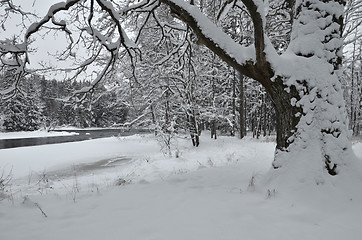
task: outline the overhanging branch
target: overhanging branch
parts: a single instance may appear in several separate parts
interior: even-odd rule
[[[170,0],[161,0],[161,2],[169,6],[174,13],[177,14],[177,17],[191,27],[202,43],[227,63],[245,76],[252,78],[258,81],[268,90],[270,87],[270,79],[273,74],[269,64],[266,59],[265,49],[263,20],[258,7],[253,0],[242,0],[252,16],[255,30],[255,45],[250,47],[245,47],[237,43],[217,26],[200,11],[197,6],[194,6],[184,1]]]

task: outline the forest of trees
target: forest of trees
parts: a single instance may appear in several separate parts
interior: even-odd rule
[[[275,169],[296,164],[301,151],[319,151],[310,161],[318,162],[315,166],[333,176],[338,174],[340,167],[354,159],[349,138],[349,128],[358,136],[361,130],[361,3],[357,0],[270,0],[192,0],[188,1],[166,0],[123,1],[89,0],[70,0],[53,6],[44,17],[29,22],[21,38],[5,39],[0,41],[3,83],[2,94],[3,124],[7,129],[16,125],[6,120],[15,111],[27,111],[29,126],[36,125],[37,119],[44,121],[56,121],[57,125],[68,124],[80,126],[139,125],[153,125],[157,132],[172,135],[182,129],[189,133],[194,146],[198,146],[200,132],[204,129],[209,129],[212,137],[217,138],[217,130],[242,137],[249,131],[255,136],[276,133],[277,149],[273,165]],[[64,35],[68,45],[58,55],[57,60],[75,64],[65,72],[74,72],[69,81],[44,81],[44,77],[35,76],[27,68],[32,50],[31,45],[36,33],[45,34],[50,30]],[[21,15],[24,25],[33,17],[13,4],[11,0],[1,1],[6,13],[2,15],[4,30],[9,13]],[[58,111],[62,112],[71,111],[64,117]],[[75,54],[76,48],[85,51]],[[16,103],[25,102],[34,107]]]
[[[115,92],[109,91],[104,87],[98,87],[92,97],[84,101],[78,102],[72,101],[72,95],[75,89],[89,86],[89,82],[46,80],[44,76],[32,75],[22,80],[19,87],[19,91],[1,100],[0,107],[0,122],[4,131],[32,131],[40,129],[51,130],[59,126],[72,126],[81,128],[92,127],[106,127],[115,126],[121,124],[126,120],[128,108],[120,101]],[[1,88],[5,93],[8,86],[14,81],[6,73],[1,75]]]

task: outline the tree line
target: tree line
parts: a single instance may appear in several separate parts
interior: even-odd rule
[[[72,126],[81,128],[92,127],[107,127],[122,123],[126,120],[128,112],[127,107],[119,101],[115,92],[107,91],[104,86],[98,87],[92,96],[82,101],[75,101],[72,97],[74,90],[84,87],[89,86],[90,83],[86,81],[56,80],[50,80],[41,75],[35,74],[30,75],[22,80],[17,88],[18,90],[10,95],[6,94],[13,83],[12,74],[5,72],[0,75],[1,81],[1,90],[3,94],[0,105],[0,120],[2,129],[8,131],[32,131],[44,128],[48,130],[61,126]]]

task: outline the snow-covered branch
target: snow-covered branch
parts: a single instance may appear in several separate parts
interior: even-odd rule
[[[190,5],[189,3],[183,1],[169,0],[162,0],[162,2],[170,6],[171,9],[176,13],[179,18],[190,26],[201,40],[204,45],[205,45],[217,54],[226,61],[234,66],[239,66],[250,64],[254,64],[255,58],[255,49],[250,47],[244,47],[237,43],[229,36],[225,33],[218,27],[208,18],[203,14],[197,6]]]
[[[273,73],[267,60],[265,50],[266,42],[269,42],[264,32],[265,22],[264,1],[258,0],[242,0],[252,18],[254,27],[254,37],[255,39],[254,46],[245,47],[236,42],[219,27],[215,24],[206,16],[201,12],[199,8],[184,1],[168,0],[160,0],[170,7],[177,17],[190,26],[198,37],[200,42],[207,47],[222,59],[241,73],[260,82],[268,89],[270,88],[270,79]],[[276,53],[275,49],[269,47],[268,51],[273,51],[272,55]]]
[[[27,43],[32,34],[33,34],[39,31],[39,29],[51,20],[52,20],[54,15],[59,12],[67,10],[79,2],[83,2],[80,0],[68,0],[65,2],[60,2],[55,4],[50,7],[47,14],[38,22],[33,23],[29,26],[25,35],[24,42]]]

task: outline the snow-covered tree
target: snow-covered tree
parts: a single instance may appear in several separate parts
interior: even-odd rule
[[[285,51],[280,51],[280,46],[275,47],[266,30],[267,18],[269,11],[269,1],[257,0],[223,0],[220,16],[227,16],[228,11],[234,8],[239,8],[247,12],[253,23],[252,45],[237,42],[220,27],[215,20],[209,18],[210,12],[204,9],[203,1],[161,0],[126,1],[88,0],[68,0],[52,6],[43,18],[33,23],[28,27],[23,40],[15,43],[8,40],[1,40],[0,45],[3,64],[16,65],[18,74],[24,72],[29,61],[28,53],[33,35],[49,25],[64,32],[69,40],[69,44],[63,55],[69,56],[69,61],[78,57],[73,51],[78,47],[86,46],[89,57],[80,58],[81,62],[75,70],[82,70],[91,64],[99,64],[102,68],[93,78],[91,85],[82,91],[92,91],[99,81],[110,73],[121,57],[127,55],[131,63],[137,63],[142,51],[127,35],[124,26],[128,18],[140,19],[140,32],[151,15],[157,17],[157,8],[167,5],[176,21],[182,22],[192,29],[197,38],[196,42],[208,48],[236,70],[242,74],[259,82],[265,89],[273,103],[276,115],[277,148],[273,165],[276,173],[295,173],[292,177],[301,180],[308,171],[311,176],[309,180],[320,184],[336,175],[344,175],[350,173],[346,169],[353,168],[356,161],[349,139],[347,115],[340,80],[342,56],[342,35],[345,0],[286,0],[281,7],[289,16],[287,27],[288,41],[283,42]],[[168,28],[183,30],[185,29],[160,21],[156,23],[164,30]],[[70,12],[69,17],[61,20],[60,12]],[[167,31],[161,30],[161,34],[167,35]],[[77,30],[77,35],[71,35]],[[75,21],[76,27],[71,26]]]
[[[11,86],[12,78],[11,80],[12,74],[6,71],[0,78],[1,88],[3,93],[0,97],[0,110],[2,117],[2,124],[1,128],[3,128],[8,131],[33,131],[39,129],[42,123],[42,104],[39,98],[39,88],[35,76],[29,79],[25,79],[21,81],[21,85],[17,91],[8,95],[7,86]]]
[[[32,98],[26,97],[21,95],[17,95],[5,101],[3,111],[4,116],[3,121],[3,127],[8,131],[33,131],[39,129],[41,124],[41,115],[38,107],[34,103]]]

